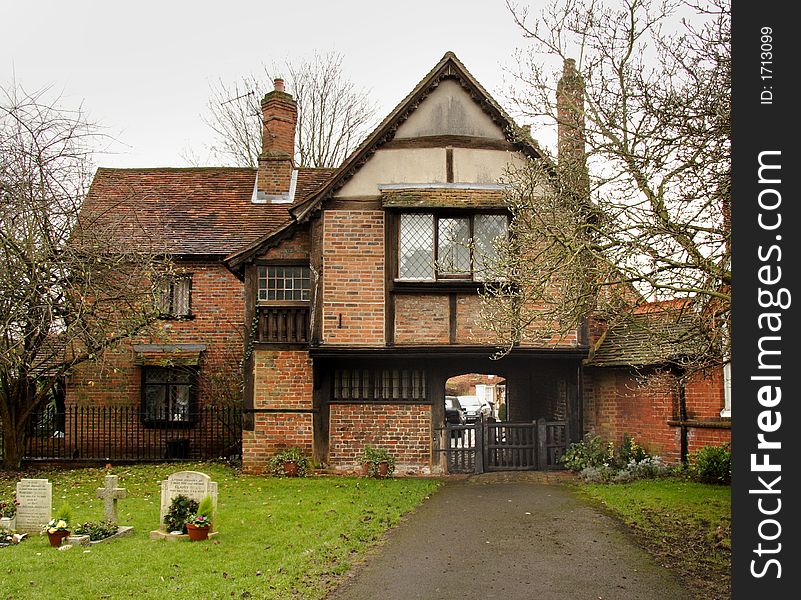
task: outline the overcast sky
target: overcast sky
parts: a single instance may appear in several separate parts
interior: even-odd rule
[[[101,167],[186,166],[183,155],[188,147],[201,156],[212,140],[209,128],[200,118],[209,95],[209,83],[217,80],[232,81],[243,75],[262,72],[262,65],[311,54],[314,50],[342,52],[345,69],[355,84],[369,89],[382,118],[395,106],[449,49],[455,52],[469,70],[496,98],[504,85],[503,68],[513,64],[512,53],[525,43],[501,0],[412,0],[385,2],[379,0],[275,1],[140,0],[136,2],[73,0],[3,1],[3,29],[0,38],[0,83],[7,86],[13,78],[30,92],[47,85],[62,93],[64,105],[72,107],[82,103],[92,120],[99,123],[120,142],[96,160]]]

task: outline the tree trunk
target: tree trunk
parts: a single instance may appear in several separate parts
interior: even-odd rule
[[[3,445],[2,461],[0,467],[3,470],[19,470],[24,456],[26,423],[21,424],[17,423],[13,423],[6,425],[4,422],[2,435],[0,435]]]

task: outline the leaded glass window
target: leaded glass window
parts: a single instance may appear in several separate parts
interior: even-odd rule
[[[450,216],[441,216],[430,213],[408,213],[400,215],[398,259],[398,280],[433,281],[439,279],[465,279],[477,281],[485,281],[497,277],[492,268],[498,257],[498,238],[505,238],[508,234],[508,217],[504,214],[481,214]]]
[[[282,301],[308,301],[310,297],[310,269],[306,266],[263,266],[258,268],[258,298],[259,302]]]
[[[399,278],[403,279],[424,280],[434,279],[433,245],[434,237],[434,216],[430,214],[402,214],[400,220],[399,253]]]

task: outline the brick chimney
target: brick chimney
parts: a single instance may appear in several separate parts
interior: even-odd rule
[[[568,57],[564,62],[563,73],[558,83],[557,90],[558,144],[559,167],[563,174],[569,178],[569,185],[577,196],[587,198],[589,191],[589,181],[586,162],[584,106],[584,84],[583,79],[576,69],[576,63],[574,59]]]
[[[274,90],[266,94],[261,103],[263,121],[262,152],[259,157],[257,192],[254,202],[293,202],[295,177],[294,164],[295,138],[298,112],[296,102],[290,94],[286,93],[283,79],[274,79]]]

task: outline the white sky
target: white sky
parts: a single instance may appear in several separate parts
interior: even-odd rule
[[[498,100],[505,81],[503,67],[513,65],[513,51],[525,44],[502,0],[407,0],[396,2],[357,0],[258,1],[228,0],[224,2],[171,0],[126,2],[79,0],[2,0],[0,46],[0,84],[7,85],[14,79],[29,92],[48,85],[62,94],[63,104],[72,108],[82,103],[85,111],[119,142],[96,160],[100,167],[186,166],[182,154],[188,147],[201,156],[212,139],[208,126],[200,119],[209,95],[209,81],[232,81],[247,73],[260,73],[263,65],[298,56],[310,56],[314,50],[342,52],[347,73],[356,84],[370,90],[381,119],[394,107],[449,49],[455,52],[469,70]]]

